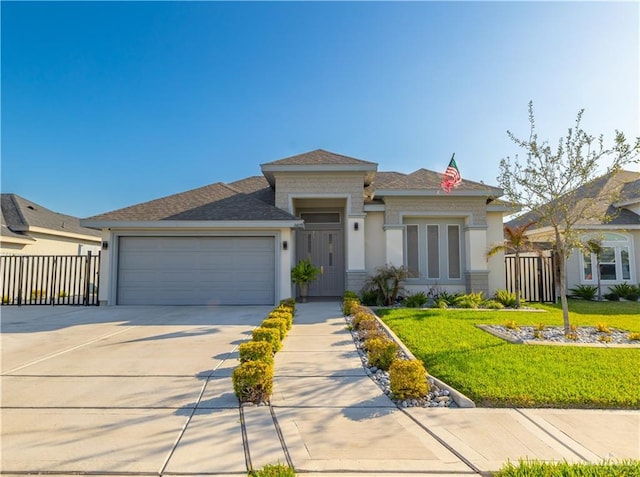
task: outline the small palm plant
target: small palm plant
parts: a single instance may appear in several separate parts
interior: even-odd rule
[[[536,224],[534,220],[523,225],[512,227],[505,224],[504,231],[505,238],[503,243],[495,245],[487,252],[487,256],[490,257],[500,252],[515,253],[515,259],[516,302],[515,307],[520,309],[521,303],[520,299],[521,293],[521,285],[520,254],[527,251],[536,250],[533,244],[526,235],[527,230]]]
[[[292,268],[291,273],[291,278],[294,284],[298,284],[301,299],[303,303],[306,301],[308,294],[308,286],[310,282],[317,279],[321,273],[321,269],[315,266],[307,259],[303,259],[298,262],[295,267]]]

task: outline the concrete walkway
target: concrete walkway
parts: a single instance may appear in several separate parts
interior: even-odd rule
[[[244,476],[248,467],[259,468],[268,463],[291,463],[300,474],[372,476],[428,475],[447,476],[476,475],[497,469],[508,459],[529,458],[578,462],[629,458],[640,459],[640,411],[477,409],[398,409],[365,374],[337,302],[300,304],[293,328],[276,358],[276,376],[271,407],[238,407],[229,376],[237,363],[237,346],[266,315],[271,307],[26,307],[2,307],[2,360],[0,470],[4,475],[32,473],[112,475],[197,475]]]

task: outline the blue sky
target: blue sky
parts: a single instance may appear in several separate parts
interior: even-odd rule
[[[463,178],[496,185],[499,159],[519,152],[505,131],[528,137],[527,103],[533,99],[539,136],[555,143],[573,124],[578,110],[585,108],[583,125],[587,131],[611,140],[615,128],[632,137],[640,135],[639,3],[545,2],[119,2],[1,2],[2,39],[2,192],[13,192],[55,211],[85,217],[220,181],[229,182],[260,173],[259,164],[319,148],[379,163],[379,169],[409,173],[419,168],[443,171],[454,151]]]

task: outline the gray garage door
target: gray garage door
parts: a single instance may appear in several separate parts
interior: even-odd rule
[[[130,304],[206,305],[211,304],[234,305],[251,304],[275,304],[275,254],[273,237],[120,237],[119,245],[117,304]]]

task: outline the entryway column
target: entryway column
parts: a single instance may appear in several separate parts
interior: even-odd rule
[[[488,279],[489,275],[488,264],[486,257],[487,245],[487,227],[471,227],[467,226],[464,231],[465,235],[466,258],[465,271],[466,269],[465,278],[467,291],[477,292],[482,291],[485,295],[489,293],[489,286]]]
[[[348,216],[346,225],[347,247],[347,264],[346,279],[347,277],[346,289],[357,292],[361,289],[367,276],[365,258],[365,214],[352,214]]]

